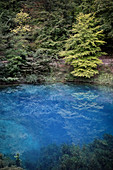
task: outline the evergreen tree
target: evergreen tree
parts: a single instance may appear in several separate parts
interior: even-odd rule
[[[8,61],[7,70],[9,74],[9,76],[13,76],[12,77],[20,74],[21,70],[21,65],[25,63],[25,60],[28,54],[28,45],[29,43],[27,39],[26,38],[27,35],[30,30],[30,26],[28,25],[30,18],[28,14],[22,11],[19,13],[17,13],[16,18],[14,20],[16,25],[15,29],[11,29],[12,35],[9,42],[10,44],[10,48],[8,48],[6,52],[6,56]]]
[[[87,14],[92,12],[94,7],[94,0],[82,0],[80,5],[79,6],[79,10],[84,13]]]
[[[66,40],[69,35],[69,30],[71,29],[72,23],[76,14],[75,10],[76,4],[74,1],[66,0],[60,1],[62,0],[53,0],[55,1],[48,0],[49,6],[51,6],[51,11],[48,11],[45,7],[45,5],[38,7],[38,11],[36,8],[35,16],[36,14],[36,18],[34,18],[35,23],[36,21],[35,26],[33,32],[35,44],[36,44],[35,49],[39,50],[39,48],[43,49],[45,51],[49,52],[53,58],[57,58],[55,57],[58,56],[58,52],[63,48],[64,44],[64,40]],[[43,11],[42,9],[43,7]],[[34,14],[34,11],[33,12]]]
[[[100,22],[102,26],[102,28],[104,32],[105,36],[105,40],[107,43],[107,45],[108,49],[106,49],[108,52],[112,50],[113,44],[113,0],[94,0],[94,10],[96,14],[96,18],[99,18]]]
[[[103,45],[105,42],[101,40],[102,36],[103,36],[102,31],[99,26],[96,26],[96,21],[94,17],[90,14],[86,14],[80,13],[77,17],[77,23],[73,25],[72,34],[68,40],[65,46],[65,51],[61,51],[60,54],[61,56],[65,56],[65,61],[71,65],[73,66],[73,72],[72,70],[71,74],[77,77],[84,77],[89,78],[95,75],[96,74],[98,74],[97,66],[100,64],[101,64],[101,60],[98,59],[98,57],[105,53],[101,51],[100,45]]]
[[[106,47],[105,45],[104,48],[107,52],[108,50],[108,54],[111,50],[112,53],[113,39],[113,0],[82,0],[82,2],[79,7],[79,10],[83,12],[85,14],[94,12],[95,13],[95,17],[98,18],[100,25],[102,26],[103,32],[105,36],[104,38],[107,43]]]

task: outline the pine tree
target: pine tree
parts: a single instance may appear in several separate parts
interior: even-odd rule
[[[89,78],[95,75],[96,74],[98,74],[97,66],[102,63],[101,62],[101,60],[97,58],[105,53],[101,51],[100,45],[103,45],[105,42],[100,39],[103,37],[102,30],[100,30],[100,26],[97,26],[96,19],[90,14],[86,14],[80,13],[77,17],[77,23],[73,25],[72,34],[68,40],[67,41],[65,47],[65,51],[61,51],[60,54],[61,56],[65,56],[65,61],[71,65],[73,66],[73,71],[70,73],[76,77],[82,77]]]
[[[109,54],[110,50],[112,53],[113,43],[113,0],[94,0],[94,10],[96,14],[96,18],[99,18],[100,22],[102,26],[103,32],[104,30],[105,38],[106,43],[107,41],[107,46],[105,48],[108,52]]]
[[[29,33],[31,29],[29,25],[28,24],[30,19],[29,15],[21,10],[21,12],[17,13],[15,20],[14,20],[16,25],[15,29],[12,29],[11,31],[12,35],[9,42],[10,43],[10,47],[6,52],[6,56],[8,61],[8,65],[7,66],[8,72],[10,76],[15,76],[19,74],[20,74],[21,70],[21,65],[25,63],[25,60],[28,54],[28,47],[29,41],[28,43],[27,37],[28,31]]]

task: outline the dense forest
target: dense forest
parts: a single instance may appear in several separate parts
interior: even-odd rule
[[[17,82],[36,83],[44,82],[67,81],[81,81],[100,82],[112,84],[113,82],[112,64],[113,42],[113,0],[23,0],[2,0],[0,3],[0,82],[3,83]],[[110,65],[108,62],[106,65],[106,61],[110,61]],[[104,65],[101,61],[105,61]]]

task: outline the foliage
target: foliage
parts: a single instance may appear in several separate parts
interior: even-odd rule
[[[91,14],[86,14],[80,13],[77,18],[77,23],[73,25],[72,34],[68,40],[65,46],[65,51],[61,51],[60,54],[61,56],[65,56],[65,60],[72,65],[74,70],[71,72],[74,76],[79,77],[84,77],[89,78],[95,75],[96,74],[98,74],[97,65],[101,64],[101,61],[97,58],[100,56],[106,53],[101,52],[101,48],[99,46],[104,44],[105,42],[101,40],[101,38],[103,35],[101,30],[98,30],[101,28],[98,26],[96,26],[96,21],[93,15],[92,17]]]
[[[15,162],[12,158],[13,157],[9,158],[9,156],[4,155],[0,153],[0,169],[9,170],[25,170],[19,166],[19,168],[16,164],[16,160]]]
[[[36,61],[38,67],[38,71],[41,72],[49,72],[50,70],[50,65],[49,65],[51,61],[52,63],[52,58],[51,54],[52,56],[51,50],[48,49],[48,50],[42,48],[38,48],[40,49],[37,49],[33,56],[34,56],[34,58]]]
[[[107,41],[109,39],[111,39],[113,42],[113,1],[111,0],[94,0],[94,9],[96,12],[96,17],[100,18],[100,21],[103,29],[106,36]]]
[[[49,50],[51,53],[51,57],[56,59],[57,57],[58,59],[58,52],[63,48],[64,44],[64,40],[68,37],[69,33],[69,30],[72,24],[73,19],[72,12],[73,14],[75,9],[74,7],[75,3],[73,2],[71,5],[70,1],[65,2],[67,1],[62,2],[54,0],[54,2],[50,1],[47,2],[51,4],[48,5],[51,6],[51,11],[52,12],[48,11],[47,6],[46,9],[44,4],[44,10],[39,11],[37,15],[40,16],[33,21],[38,23],[38,25],[34,27],[33,31],[34,37],[33,35],[36,44],[36,48],[42,48],[47,51]]]
[[[64,50],[67,51],[65,56],[69,55],[69,45],[71,50],[75,50],[74,54],[71,55],[74,56],[78,49],[82,55],[82,57],[77,57],[76,61],[73,58],[73,65],[70,60],[66,61],[72,64],[71,70],[75,70],[71,73],[74,74],[67,77],[71,77],[71,81],[74,78],[70,76],[84,77],[88,78],[93,76],[98,73],[97,69],[98,69],[97,65],[100,64],[100,59],[99,61],[98,56],[102,55],[100,48],[105,49],[108,53],[112,52],[113,40],[112,31],[113,33],[113,16],[113,4],[112,0],[81,0],[83,1],[75,0],[34,0],[6,0],[2,0],[0,3],[0,61],[7,61],[9,63],[0,68],[0,77],[25,77],[29,74],[36,74],[38,78],[41,76],[41,79],[46,80],[46,75],[50,75],[53,69],[51,64],[55,61],[59,61],[59,52]],[[105,46],[103,41],[98,42],[95,47],[92,43],[92,36],[98,34],[98,40],[102,40],[101,39],[102,32],[99,30],[103,30],[105,35],[103,38],[107,43]],[[78,20],[81,15],[80,12],[83,12],[86,20],[86,24],[80,28],[80,24]],[[97,25],[97,21],[88,13],[95,13],[95,18],[99,20],[100,29]],[[28,64],[27,58],[31,58],[32,56],[33,60]],[[72,47],[74,42],[76,42],[76,50]],[[27,72],[29,66],[32,71]],[[76,69],[74,68],[78,68],[78,64],[81,70]],[[86,53],[89,49],[90,55]],[[90,16],[87,21],[86,16]],[[94,34],[90,35],[92,30]],[[73,35],[69,38],[70,34]],[[83,72],[83,70],[88,72]],[[92,21],[89,19],[92,18]],[[53,73],[54,76],[56,73]]]
[[[99,23],[103,30],[105,35],[105,38],[104,38],[107,43],[105,47],[104,45],[104,49],[109,53],[113,52],[112,51],[111,49],[113,45],[113,1],[111,0],[82,0],[82,2],[79,7],[80,8],[79,10],[86,14],[91,12],[95,13],[96,18],[98,18],[98,19],[100,23]]]
[[[85,145],[80,148],[79,146],[73,145],[64,144],[60,146],[52,145],[49,146],[41,149],[39,158],[37,164],[37,170],[44,170],[46,166],[46,169],[49,170],[70,170],[68,169],[75,170],[75,169],[82,170],[97,170],[101,169],[106,170],[112,170],[113,164],[113,156],[112,152],[113,146],[113,136],[108,134],[105,134],[103,138],[104,139],[96,139],[91,143],[87,145]]]
[[[15,77],[8,77],[6,78],[4,77],[0,79],[5,82],[13,82],[18,81],[18,78],[17,77],[13,78]]]
[[[35,74],[30,74],[32,75],[27,75],[26,78],[26,82],[29,83],[37,83],[38,78],[37,77]]]
[[[0,16],[0,60],[3,60],[4,52],[6,49],[8,45],[7,46],[8,33],[6,36],[6,32],[9,27],[7,23],[7,21],[3,21],[3,13],[1,13]]]
[[[101,72],[98,76],[99,77],[97,77],[92,81],[95,83],[109,85],[107,84],[112,85],[113,85],[113,75],[110,73],[105,72]]]
[[[46,170],[56,170],[58,165],[60,153],[60,148],[56,145],[52,144],[54,145],[51,145],[47,147],[42,148],[41,151],[38,162],[37,163],[37,170],[45,170],[45,166],[46,168]]]
[[[81,4],[79,6],[79,10],[85,14],[92,13],[93,10],[94,12],[94,0],[82,0]]]
[[[26,24],[28,24],[30,19],[29,14],[28,14],[24,12],[23,11],[22,9],[19,14],[18,12],[16,15],[16,18],[14,20],[15,22],[18,26],[14,29],[11,31],[18,34],[21,33],[22,35],[26,32],[29,32],[30,30],[30,26]]]
[[[57,146],[59,145],[52,144],[48,146],[46,146],[40,149],[40,153],[38,153],[37,163],[36,163],[34,168],[31,161],[31,165],[30,162],[25,162],[24,167],[30,169],[30,167],[33,167],[32,169],[41,170],[45,170],[45,166],[46,168],[46,170],[76,170],[74,169],[83,170],[112,170],[113,168],[113,153],[112,155],[113,147],[113,135],[108,134],[104,134],[102,139],[94,139],[94,141],[93,142],[86,145],[80,146],[72,144],[64,144]],[[14,165],[18,166],[18,162],[20,166],[20,160],[19,155],[18,153],[15,157],[16,159],[16,163],[14,159],[13,161],[9,158],[0,154],[0,160],[1,160],[0,164],[0,168],[6,167],[6,166],[10,165],[13,170],[13,165]]]
[[[14,155],[14,158],[16,158],[16,166],[19,167],[20,167],[21,164],[20,155],[18,152],[15,157]]]
[[[13,76],[18,75],[20,75],[21,69],[21,65],[25,63],[25,59],[28,54],[28,40],[26,39],[26,35],[30,30],[30,29],[29,25],[25,25],[26,23],[30,18],[27,13],[25,13],[21,11],[21,12],[16,15],[15,22],[17,25],[17,27],[16,28],[11,30],[12,34],[11,38],[10,39],[10,48],[6,50],[7,59],[9,62],[7,68],[7,72],[8,70],[9,75]]]

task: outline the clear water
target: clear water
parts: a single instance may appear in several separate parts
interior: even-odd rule
[[[7,154],[12,154],[20,153],[23,159],[27,159],[34,160],[34,162],[37,157],[37,152],[42,146],[46,146],[54,143],[58,145],[65,143],[73,143],[82,145],[82,144],[91,142],[96,138],[100,138],[106,133],[113,135],[113,88],[104,87],[98,86],[78,85],[66,84],[54,84],[52,85],[22,85],[14,87],[1,88],[0,91],[0,152]]]

